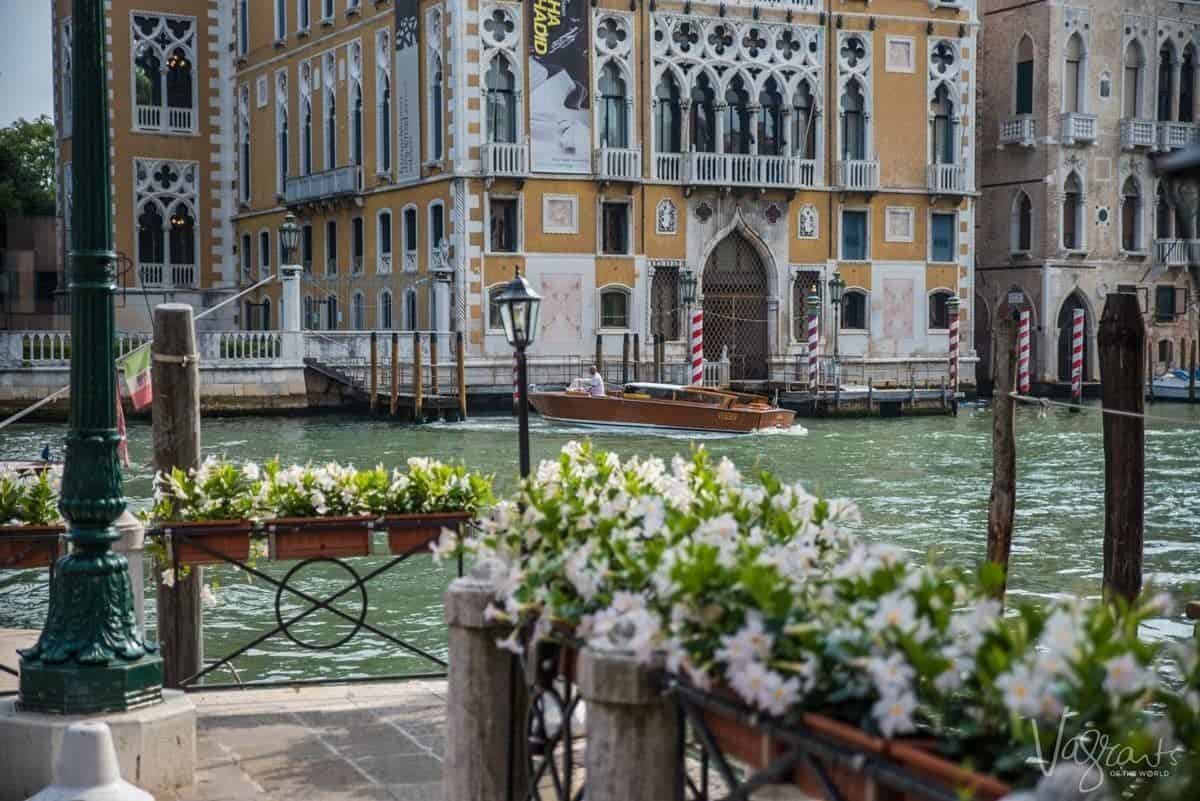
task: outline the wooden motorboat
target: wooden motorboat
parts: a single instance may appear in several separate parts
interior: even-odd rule
[[[592,397],[584,389],[573,387],[561,392],[535,392],[530,394],[530,403],[546,419],[594,425],[625,426],[734,433],[743,433],[792,427],[794,412],[773,406],[762,396],[699,387],[652,383],[631,383],[602,397]]]

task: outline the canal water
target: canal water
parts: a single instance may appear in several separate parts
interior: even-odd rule
[[[937,559],[969,568],[979,564],[985,551],[987,505],[991,473],[991,409],[967,405],[956,418],[806,420],[792,432],[734,436],[649,435],[643,431],[601,431],[533,421],[533,460],[552,457],[566,441],[590,436],[598,447],[629,455],[673,456],[699,441],[717,456],[729,456],[748,478],[763,469],[806,483],[812,492],[854,499],[863,510],[862,536],[905,546],[915,559]],[[1017,512],[1009,587],[1011,594],[1047,598],[1062,594],[1096,595],[1102,576],[1103,492],[1101,415],[1019,409]],[[499,491],[512,491],[517,471],[516,424],[510,416],[477,417],[467,422],[415,426],[350,416],[207,419],[203,427],[204,452],[260,461],[276,455],[293,462],[336,460],[358,464],[400,465],[408,456],[429,455],[495,473]],[[1147,437],[1145,573],[1148,582],[1181,602],[1200,597],[1200,406],[1152,405]],[[278,635],[258,644],[237,661],[241,680],[353,677],[427,671],[429,664],[368,632],[361,632],[347,647],[328,651],[302,649]],[[420,556],[368,582],[368,622],[436,655],[446,653],[440,595],[453,572]],[[206,581],[215,588],[205,612],[205,657],[218,658],[276,626],[276,590],[265,581],[222,567],[205,569]],[[46,571],[0,571],[0,627],[40,628],[46,611]],[[65,426],[23,424],[0,433],[0,459],[35,458],[47,441],[58,453]],[[129,429],[133,465],[125,483],[132,506],[144,509],[152,489],[150,427],[135,422]],[[298,639],[320,645],[350,632],[351,623],[320,611],[288,629]],[[343,586],[345,573],[329,566],[309,568],[298,581],[305,591],[324,598]],[[1188,637],[1191,627],[1177,616],[1151,622],[1149,636]],[[356,590],[335,602],[351,617],[358,616],[362,599]],[[300,599],[286,593],[281,602],[284,617],[305,610]],[[262,562],[256,568],[279,578],[293,565]],[[361,574],[386,563],[373,557],[352,562]],[[228,672],[213,680],[230,681]]]

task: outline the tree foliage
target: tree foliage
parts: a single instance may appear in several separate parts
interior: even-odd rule
[[[55,210],[55,131],[53,123],[45,114],[31,122],[20,117],[9,126],[0,130],[0,214],[25,215],[53,215]]]

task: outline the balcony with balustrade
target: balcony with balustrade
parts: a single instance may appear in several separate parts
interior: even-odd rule
[[[1168,150],[1181,149],[1200,142],[1200,126],[1194,123],[1186,122],[1158,121],[1157,126],[1157,142],[1159,150]]]
[[[641,170],[641,151],[637,149],[623,148],[601,147],[594,151],[594,161],[593,168],[597,178],[603,181],[640,181],[642,177]]]
[[[1150,120],[1131,118],[1121,119],[1120,126],[1121,149],[1126,150],[1135,150],[1139,148],[1154,149],[1157,144],[1156,122]]]
[[[655,179],[681,182],[698,185],[737,186],[756,188],[805,188],[817,186],[821,179],[817,161],[792,156],[696,152],[685,154],[656,153],[654,157]]]
[[[486,177],[523,177],[527,175],[529,162],[527,142],[518,143],[490,142],[482,145],[480,149],[481,167],[481,173]]]
[[[1065,112],[1060,117],[1061,132],[1060,137],[1063,145],[1090,145],[1095,143],[1097,138],[1097,115],[1078,112]]]
[[[335,201],[355,197],[362,191],[362,168],[358,165],[348,165],[329,170],[298,176],[289,176],[286,181],[284,196],[286,204],[290,206],[301,206]]]
[[[174,133],[194,133],[194,115],[192,107],[180,107],[148,105],[137,104],[135,108],[135,126],[137,130]]]
[[[1029,115],[1018,115],[1001,120],[998,141],[998,147],[1002,150],[1005,146],[1012,145],[1033,148],[1036,144],[1036,119]]]
[[[1170,268],[1185,268],[1192,264],[1200,264],[1200,240],[1172,239],[1156,239],[1155,244],[1155,263],[1161,267]]]
[[[878,159],[852,159],[850,160],[840,160],[836,163],[837,171],[837,186],[843,190],[859,192],[874,192],[880,188],[880,167]]]
[[[927,179],[929,191],[934,194],[941,195],[957,195],[966,194],[972,191],[971,174],[964,164],[952,164],[938,163],[927,165]]]
[[[139,285],[145,289],[193,289],[197,287],[197,269],[195,264],[177,264],[146,262],[139,262],[138,267],[138,275]]]

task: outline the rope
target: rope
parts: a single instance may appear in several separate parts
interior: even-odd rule
[[[1176,418],[1171,418],[1106,408],[1058,401],[1047,398],[1024,395],[1015,391],[1008,393],[1011,399],[1040,406],[1043,412],[1050,407],[1058,407],[1078,410],[1091,413],[1100,413],[1172,424],[1177,426],[1186,422]]]

